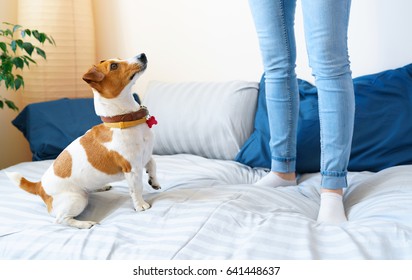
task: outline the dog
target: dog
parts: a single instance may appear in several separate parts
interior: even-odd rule
[[[147,109],[135,102],[131,92],[131,87],[147,68],[147,56],[143,53],[127,60],[113,59],[105,60],[92,67],[83,75],[83,79],[92,89],[96,114],[101,117],[103,123],[93,127],[66,147],[43,175],[39,182],[31,182],[18,173],[12,172],[7,173],[8,177],[18,186],[29,193],[39,195],[47,206],[48,212],[56,217],[56,223],[62,224],[82,229],[88,229],[95,225],[95,221],[82,221],[74,219],[87,207],[89,193],[101,190],[107,190],[106,185],[113,182],[126,179],[135,210],[142,211],[149,209],[150,205],[142,198],[143,184],[143,168],[145,168],[149,178],[149,184],[156,190],[161,189],[156,175],[156,164],[152,157],[153,143],[152,125],[157,123],[154,118],[150,117]]]

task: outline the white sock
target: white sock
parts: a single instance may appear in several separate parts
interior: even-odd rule
[[[273,172],[270,172],[254,184],[256,186],[268,186],[272,187],[287,186],[291,186],[296,185],[296,180],[286,180],[278,176],[278,175]]]
[[[328,192],[322,192],[321,195],[320,207],[318,216],[317,221],[320,222],[328,223],[337,225],[347,221],[343,204],[342,195],[336,193]]]

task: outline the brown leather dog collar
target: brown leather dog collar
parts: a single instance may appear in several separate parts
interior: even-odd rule
[[[106,117],[102,116],[100,117],[103,122],[106,123],[126,122],[128,122],[138,120],[146,117],[149,113],[146,107],[141,107],[141,109],[137,111],[115,116],[110,117]]]
[[[100,117],[103,122],[105,126],[112,128],[118,128],[122,129],[139,125],[147,122],[147,118],[149,114],[149,113],[146,107],[141,106],[141,109],[137,111],[115,116],[110,117],[106,117],[102,116]]]

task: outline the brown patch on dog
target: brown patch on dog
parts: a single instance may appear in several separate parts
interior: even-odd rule
[[[57,157],[53,164],[54,174],[62,178],[67,178],[71,176],[72,170],[72,158],[70,154],[67,150],[65,150]]]
[[[45,192],[41,182],[31,182],[24,178],[21,178],[20,183],[20,188],[30,193],[40,196],[46,205],[49,213],[52,211],[52,206],[53,198]]]
[[[88,160],[93,167],[102,172],[107,174],[112,175],[123,172],[123,173],[127,173],[131,171],[131,164],[121,155],[118,152],[107,149],[103,144],[111,141],[113,132],[108,128],[102,124],[94,127],[88,132],[80,139],[80,143],[83,147],[86,153]]]
[[[108,99],[117,97],[124,88],[129,82],[132,77],[137,73],[143,70],[141,65],[137,63],[130,64],[123,60],[106,60],[91,68],[88,72],[84,74],[83,78],[90,86],[98,91],[100,95]]]

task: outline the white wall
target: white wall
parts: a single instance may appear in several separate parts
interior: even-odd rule
[[[94,0],[95,11],[99,16],[95,17],[97,33],[97,54],[100,59],[119,56],[125,58],[144,51],[148,56],[149,62],[148,69],[136,86],[140,94],[146,87],[147,82],[151,80],[176,81],[225,80],[234,79],[257,80],[260,75],[260,61],[254,27],[249,13],[247,1],[231,0],[204,0],[200,1],[186,0],[142,0],[138,1],[128,0],[115,1],[111,0]]]
[[[390,68],[396,68],[407,64],[412,63],[412,33],[411,29],[412,23],[412,1],[408,0],[353,0],[349,34],[349,44],[352,64],[353,76],[355,77]]]
[[[149,56],[149,67],[146,73],[137,84],[136,90],[143,95],[149,80],[179,81],[198,80],[222,80],[235,79],[258,80],[263,70],[256,36],[247,0],[125,0],[94,0],[96,17],[97,39],[97,59],[112,57],[128,57],[143,51]],[[412,0],[363,0],[353,1],[349,31],[349,43],[353,74],[354,77],[401,66],[412,62],[412,40],[410,28],[412,21],[410,14],[412,10]],[[296,31],[298,51],[297,73],[300,78],[312,80],[311,71],[308,66],[304,38],[301,8],[298,0],[296,23]]]
[[[111,57],[129,57],[144,51],[149,57],[149,67],[134,89],[143,95],[150,80],[175,81],[206,81],[245,80],[258,81],[262,73],[262,68],[258,44],[247,0],[93,0],[96,26],[97,54],[96,61]],[[353,0],[349,36],[350,52],[354,77],[412,63],[412,18],[410,14],[412,10],[412,0]],[[28,147],[17,130],[9,124],[15,113],[3,111],[0,114],[1,135],[0,140],[0,167],[29,158]],[[301,78],[311,80],[311,74],[307,62],[299,0],[298,1],[296,27],[298,50],[297,74]],[[15,19],[17,0],[0,0],[0,21]]]

